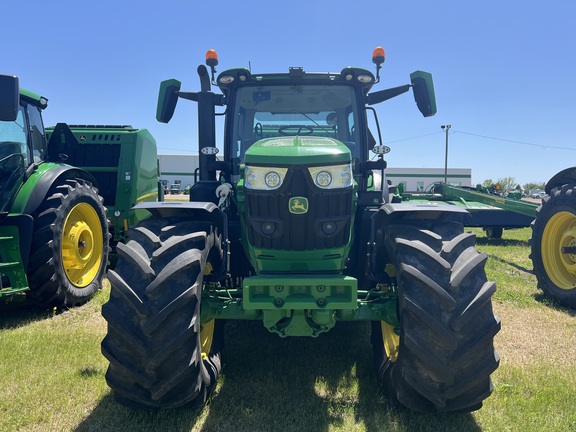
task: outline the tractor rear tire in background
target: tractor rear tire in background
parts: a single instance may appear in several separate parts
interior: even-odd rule
[[[531,252],[530,257],[532,261],[539,288],[549,297],[566,307],[576,308],[576,253],[568,251],[562,252],[563,248],[576,247],[576,183],[552,189],[550,195],[543,198],[541,206],[536,210],[537,214],[535,219],[532,223]]]
[[[88,301],[102,285],[108,260],[108,244],[109,238],[106,214],[102,198],[91,184],[81,179],[75,179],[52,187],[44,201],[34,215],[34,229],[28,271],[30,289],[27,293],[27,298],[34,304],[42,308],[71,307]]]
[[[485,230],[486,236],[488,238],[501,239],[503,234],[503,227],[490,227]]]
[[[473,411],[482,406],[482,401],[490,395],[493,389],[490,375],[499,366],[499,357],[494,348],[493,339],[500,329],[500,321],[492,312],[491,297],[495,290],[495,284],[487,281],[484,267],[487,257],[485,253],[479,254],[475,247],[475,236],[471,233],[464,233],[461,223],[447,222],[428,227],[412,224],[392,225],[388,227],[386,245],[388,255],[394,264],[398,295],[398,309],[400,324],[399,334],[385,322],[373,322],[372,338],[376,366],[385,391],[390,398],[412,410],[424,412]]]
[[[128,230],[126,244],[120,243],[116,247],[119,255],[116,268],[108,272],[111,288],[110,300],[103,306],[102,314],[108,323],[108,331],[102,343],[102,352],[109,361],[106,379],[119,403],[134,409],[168,409],[190,404],[200,406],[204,404],[216,383],[221,368],[220,355],[223,344],[223,323],[215,320],[202,324],[200,310],[204,274],[209,274],[212,268],[219,268],[222,258],[222,249],[210,223],[175,218],[171,219],[146,219]]]

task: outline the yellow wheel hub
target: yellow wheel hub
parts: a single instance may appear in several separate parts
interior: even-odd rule
[[[544,229],[542,237],[541,248],[541,253],[544,267],[547,275],[554,284],[561,289],[568,290],[576,289],[576,254],[570,253],[562,253],[563,248],[572,248],[576,247],[576,216],[569,212],[559,212],[551,217]]]
[[[97,213],[93,207],[85,203],[80,203],[73,207],[66,218],[63,229],[61,253],[64,269],[69,280],[74,286],[81,288],[85,287],[91,283],[97,275],[101,265],[104,247],[104,243],[100,220]]]
[[[203,324],[201,329],[200,338],[202,359],[207,361],[212,346],[214,334],[215,320],[212,320],[208,322]]]

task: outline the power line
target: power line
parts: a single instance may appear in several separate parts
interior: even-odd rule
[[[440,133],[445,133],[443,132],[432,132],[434,133],[430,133],[413,137],[407,138],[391,141],[386,141],[386,144],[391,144],[406,141],[417,139],[433,135],[436,135]]]
[[[467,132],[458,130],[450,131],[451,134],[456,133],[487,139],[504,142],[506,142],[523,145],[535,147],[539,147],[543,149],[554,149],[563,150],[576,151],[576,148],[562,147],[542,144],[532,143],[515,140],[506,139],[489,136]],[[413,140],[441,133],[446,133],[443,131],[441,132],[434,132],[422,135],[386,142],[387,144],[391,144],[401,142]]]
[[[504,142],[508,142],[518,144],[531,146],[536,147],[540,147],[544,149],[549,149],[547,148],[554,149],[565,150],[576,151],[576,148],[571,148],[555,146],[539,144],[525,142],[521,141],[505,139],[476,134],[457,130],[452,133],[458,133],[466,135],[472,136]]]

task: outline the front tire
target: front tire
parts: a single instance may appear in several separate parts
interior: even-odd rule
[[[88,301],[101,286],[108,260],[108,247],[109,237],[107,226],[106,210],[103,205],[103,199],[89,182],[77,178],[52,187],[47,197],[35,213],[34,231],[28,273],[30,289],[27,294],[28,299],[38,306],[47,308],[58,307],[71,307]]]
[[[220,266],[221,250],[210,224],[179,219],[166,220],[147,219],[128,231],[126,244],[119,243],[117,248],[119,256],[117,267],[107,273],[112,287],[110,299],[103,307],[102,313],[108,324],[108,331],[102,343],[102,353],[110,362],[106,375],[106,379],[118,402],[129,407],[139,409],[171,409],[191,403],[200,406],[204,404],[215,384],[221,368],[220,353],[223,343],[223,322],[213,320],[202,324],[200,315],[201,297],[204,273]]]
[[[546,295],[565,307],[576,308],[576,253],[562,253],[562,248],[576,247],[576,183],[558,187],[553,189],[548,197],[544,197],[541,206],[536,210],[537,214],[535,219],[532,223],[531,252],[531,258],[539,287]]]
[[[481,407],[483,401],[493,390],[490,375],[498,366],[499,358],[493,347],[493,338],[500,328],[500,320],[492,314],[491,297],[495,290],[495,284],[487,281],[484,269],[486,254],[479,254],[475,248],[475,235],[464,232],[460,223],[442,223],[427,228],[415,225],[393,225],[388,227],[386,248],[395,270],[400,330],[395,332],[387,323],[373,322],[372,336],[376,366],[385,391],[392,399],[413,410],[426,412],[443,411],[472,411]]]

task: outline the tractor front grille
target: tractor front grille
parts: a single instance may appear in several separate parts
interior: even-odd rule
[[[313,183],[306,166],[290,167],[282,187],[273,191],[266,191],[245,189],[248,238],[253,247],[268,249],[300,251],[341,247],[349,242],[352,216],[353,196],[353,187],[337,190],[322,190]],[[291,199],[298,199],[298,204],[302,209],[306,199],[308,203],[307,211],[298,215],[290,211]]]

